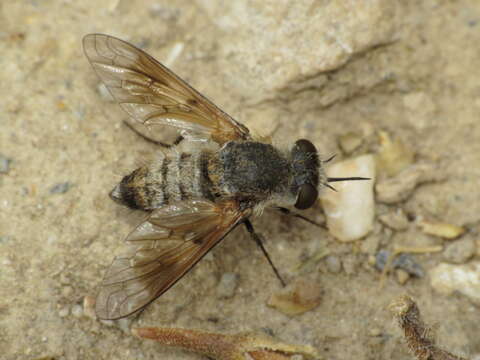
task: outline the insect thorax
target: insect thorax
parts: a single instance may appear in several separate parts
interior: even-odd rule
[[[220,186],[224,192],[233,195],[249,198],[256,200],[265,200],[275,194],[281,194],[288,191],[289,181],[291,174],[291,168],[287,158],[271,145],[257,142],[229,142],[220,151],[218,160],[222,168],[222,176],[220,182]]]

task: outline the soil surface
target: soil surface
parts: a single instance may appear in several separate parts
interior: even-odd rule
[[[25,0],[0,3],[0,273],[0,355],[4,359],[202,359],[201,355],[163,347],[149,340],[140,340],[131,335],[128,327],[161,326],[190,328],[225,333],[248,331],[266,332],[288,343],[314,345],[325,359],[413,359],[386,306],[404,293],[415,299],[426,321],[433,326],[439,344],[450,351],[469,358],[480,357],[480,307],[470,298],[457,292],[447,295],[436,291],[431,284],[431,270],[443,262],[455,261],[459,266],[480,261],[480,123],[480,4],[477,0],[327,1],[301,0],[290,6],[288,1],[191,1],[83,1]],[[256,229],[265,236],[268,251],[288,283],[301,279],[321,285],[322,301],[316,308],[301,315],[288,316],[267,305],[269,297],[282,289],[265,259],[242,227],[235,230],[176,285],[144,311],[139,318],[114,322],[99,322],[84,305],[85,296],[94,298],[106,269],[122,246],[122,241],[143,215],[127,210],[110,200],[107,194],[121,178],[158,149],[135,135],[121,122],[127,118],[102,87],[82,52],[82,36],[95,32],[109,34],[127,40],[159,59],[237,120],[284,145],[306,137],[316,144],[324,159],[338,153],[336,161],[368,153],[378,154],[382,132],[414,154],[411,163],[431,163],[441,179],[419,185],[406,199],[388,204],[377,202],[374,230],[364,239],[341,244],[326,231],[270,210],[252,221]],[[420,278],[392,272],[381,287],[381,273],[371,264],[377,252],[403,242],[414,247],[439,246],[443,249],[466,238],[477,247],[467,256],[446,256],[444,251],[410,255],[425,272]],[[445,240],[424,233],[418,222],[425,220],[457,225],[467,230],[459,240]],[[406,229],[394,230],[379,220],[381,215],[402,209],[408,221]],[[338,144],[350,132],[358,138],[360,145],[346,154]],[[321,203],[302,213],[321,222],[323,218]],[[331,256],[308,261],[324,250]],[[387,176],[378,169],[378,181]]]

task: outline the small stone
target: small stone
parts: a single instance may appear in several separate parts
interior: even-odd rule
[[[130,329],[133,319],[129,318],[120,318],[122,319],[114,320],[100,320],[100,322],[106,326],[111,327],[116,327],[123,331],[124,333],[129,334],[130,334],[131,330]]]
[[[94,297],[88,295],[84,297],[83,302],[83,311],[84,315],[92,319],[96,319],[95,306],[95,304],[96,302]]]
[[[68,307],[64,307],[59,310],[58,315],[62,318],[64,318],[68,316],[70,312],[69,308]]]
[[[466,262],[472,257],[473,257],[476,251],[475,241],[471,238],[464,238],[451,243],[447,245],[444,251],[443,256],[444,260],[451,263],[457,264],[461,264]]]
[[[110,327],[114,327],[116,323],[115,322],[114,320],[105,320],[101,319],[98,321],[104,325]]]
[[[65,193],[70,189],[71,185],[69,182],[65,182],[63,183],[59,183],[51,187],[49,191],[51,195],[52,194],[56,194]]]
[[[360,246],[360,248],[361,252],[367,254],[372,255],[376,254],[382,237],[380,234],[371,234],[365,238],[362,242]]]
[[[329,232],[338,240],[342,242],[350,242],[361,238],[365,236],[372,230],[374,221],[374,201],[373,186],[375,179],[375,163],[373,155],[364,155],[359,157],[343,161],[330,166],[327,170],[329,177],[348,177],[357,176],[370,178],[370,180],[336,182],[334,185],[337,191],[333,191],[326,189],[322,192],[320,197],[325,213]]]
[[[362,137],[358,134],[353,132],[349,132],[345,134],[340,136],[338,140],[341,150],[346,154],[350,154],[360,147],[362,145],[363,141]]]
[[[4,156],[5,155],[0,154],[0,173],[2,174],[6,174],[8,173],[10,169],[10,165],[12,161],[11,159]]]
[[[332,255],[325,257],[325,261],[327,268],[327,270],[332,273],[339,273],[342,269],[342,265],[340,260],[338,256]]]
[[[373,337],[377,337],[381,335],[382,335],[382,330],[379,328],[372,328],[368,330],[368,332],[369,336]]]
[[[437,246],[440,246],[444,243],[440,240],[431,236],[421,233],[419,233],[417,229],[411,226],[407,231],[401,232],[396,232],[393,237],[391,241],[394,245],[394,249],[403,248],[410,248],[417,249],[424,248],[429,248]]]
[[[216,290],[217,294],[218,297],[223,298],[230,298],[234,296],[235,291],[238,284],[238,275],[234,273],[230,273],[228,272],[223,274],[220,280]]]
[[[392,204],[403,201],[409,198],[417,186],[423,183],[428,182],[438,181],[443,179],[445,175],[437,171],[435,165],[424,163],[413,165],[400,172],[397,176],[379,181],[375,187],[378,201],[388,204]]]
[[[132,323],[133,319],[129,318],[122,318],[115,321],[116,324],[124,333],[129,335],[131,332],[130,328]]]
[[[113,97],[107,88],[103,83],[99,83],[97,87],[99,93],[102,98],[113,103],[114,99]]]
[[[4,235],[6,236],[0,236],[0,244],[5,244],[9,242],[13,239],[13,237],[9,235]]]
[[[380,222],[386,226],[394,230],[399,231],[403,231],[409,228],[409,222],[407,217],[403,211],[403,210],[399,208],[394,211],[391,211],[387,213],[378,216]]]
[[[59,280],[62,285],[69,285],[71,282],[68,275],[66,273],[62,272],[60,275],[60,276]]]
[[[81,318],[83,315],[83,310],[81,305],[77,304],[75,304],[72,308],[71,312],[73,316],[77,318]]]
[[[465,228],[455,225],[446,223],[436,222],[432,222],[423,220],[419,222],[418,221],[418,225],[423,232],[430,235],[441,237],[447,239],[454,239],[460,236],[465,232]]]
[[[62,295],[67,298],[71,296],[73,293],[73,288],[70,286],[66,286],[62,288]]]
[[[394,176],[409,166],[413,163],[415,154],[412,149],[408,147],[398,139],[393,140],[387,132],[381,131],[379,132],[380,144],[380,148],[377,154],[378,173],[384,173],[389,177]]]
[[[267,303],[268,306],[272,307],[289,316],[293,316],[302,314],[315,308],[320,304],[322,296],[322,289],[317,283],[300,280],[300,281],[290,284],[279,292],[271,296]]]
[[[422,267],[417,263],[411,255],[402,253],[395,257],[395,258],[391,263],[391,269],[397,269],[397,268],[405,270],[408,274],[413,275],[417,277],[423,277],[425,273]],[[390,252],[386,250],[382,250],[377,253],[375,267],[380,271],[382,271],[389,260]]]
[[[396,277],[397,281],[400,285],[403,285],[407,282],[410,277],[409,273],[406,271],[402,269],[396,269],[395,272]]]
[[[356,273],[359,263],[359,259],[357,255],[353,254],[348,254],[343,257],[342,262],[343,268],[346,274],[348,275],[352,275]]]
[[[473,302],[478,305],[480,305],[480,262],[477,261],[462,265],[456,265],[441,263],[430,271],[431,286],[440,293],[448,295],[456,291],[468,297]]]

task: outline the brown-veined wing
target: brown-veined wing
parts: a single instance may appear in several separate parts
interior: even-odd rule
[[[127,253],[115,259],[105,275],[96,303],[96,312],[98,317],[102,319],[117,319],[130,315],[142,309],[166,291],[195,265],[198,261],[247,215],[248,210],[241,212],[236,201],[231,200],[216,204],[207,200],[188,200],[165,206],[152,212],[148,219],[139,225],[126,239],[130,248]]]
[[[187,132],[191,137],[210,138],[220,144],[233,140],[250,139],[249,130],[236,121],[163,65],[145,52],[122,40],[104,34],[89,34],[84,37],[83,42],[84,51],[94,70],[119,104],[132,118],[146,125],[157,124],[173,126]]]

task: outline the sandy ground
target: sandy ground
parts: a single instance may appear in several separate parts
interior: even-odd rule
[[[445,245],[442,240],[422,234],[415,219],[424,218],[455,224],[467,229],[466,237],[477,241],[476,255],[464,262],[479,261],[478,238],[480,218],[480,128],[477,117],[480,112],[480,3],[475,0],[437,1],[358,1],[386,11],[377,18],[371,16],[352,39],[353,51],[326,52],[329,46],[315,47],[316,36],[325,37],[321,27],[329,20],[334,38],[350,34],[342,25],[353,19],[347,0],[338,2],[346,7],[335,16],[307,22],[296,11],[320,12],[333,4],[327,1],[301,1],[291,8],[283,2],[239,1],[222,7],[219,1],[49,1],[24,0],[0,3],[0,152],[3,168],[0,178],[0,353],[3,359],[201,359],[200,355],[164,348],[152,342],[139,340],[128,334],[129,323],[104,324],[84,314],[83,297],[94,296],[104,272],[127,233],[139,218],[116,205],[106,196],[119,179],[155,149],[121,125],[126,116],[99,88],[98,81],[81,50],[81,39],[86,33],[101,32],[127,39],[160,59],[238,120],[267,134],[275,129],[275,136],[285,142],[307,136],[325,154],[341,154],[338,138],[350,131],[360,134],[363,144],[352,156],[378,150],[378,131],[383,130],[415,152],[415,160],[434,164],[445,180],[421,185],[407,200],[389,205],[377,204],[377,214],[401,208],[409,215],[410,225],[404,235],[414,242]],[[338,243],[326,232],[302,222],[269,212],[254,221],[257,229],[268,237],[266,245],[288,282],[303,278],[321,285],[323,294],[321,305],[303,315],[289,317],[265,305],[270,295],[280,288],[267,263],[242,228],[235,231],[176,286],[146,310],[132,326],[173,326],[223,332],[266,331],[287,342],[311,344],[327,359],[411,359],[400,332],[386,308],[391,301],[406,292],[416,299],[427,321],[435,325],[437,341],[455,353],[470,357],[480,354],[480,309],[462,294],[441,295],[430,286],[430,270],[444,260],[444,253],[413,255],[427,274],[401,285],[392,274],[381,289],[379,285],[380,273],[370,265],[361,240],[347,244]],[[331,273],[323,259],[302,273],[297,266],[324,247],[343,264],[343,271]],[[219,280],[224,272],[239,274],[235,295],[226,299],[218,295]],[[377,221],[374,226],[379,248],[390,249],[397,234]],[[306,212],[309,217],[321,219],[321,205]],[[271,41],[275,26],[290,30]],[[282,48],[282,35],[288,47]]]

